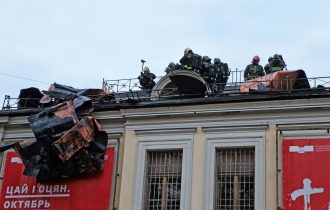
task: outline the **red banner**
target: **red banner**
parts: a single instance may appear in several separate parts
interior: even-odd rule
[[[285,139],[282,144],[283,160],[283,210],[311,210],[315,209],[319,210],[323,209],[330,210],[330,168],[328,164],[330,163],[330,139]]]
[[[63,181],[49,184],[37,184],[34,178],[21,175],[25,167],[16,152],[12,151],[6,153],[6,158],[0,197],[0,210],[16,209],[21,210],[25,209],[42,210],[46,209],[55,210],[109,210],[112,184],[112,179],[114,167],[115,153],[114,148],[107,148],[106,156],[104,164],[104,170],[98,174],[90,177],[67,181]]]

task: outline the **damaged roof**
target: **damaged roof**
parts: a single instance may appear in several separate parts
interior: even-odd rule
[[[32,108],[38,103],[45,103],[49,105],[43,109],[38,109],[38,113],[32,115],[27,118],[35,138],[34,140],[18,141],[11,145],[0,146],[0,153],[12,148],[20,155],[25,168],[23,174],[27,176],[35,177],[38,183],[45,183],[70,178],[83,177],[87,175],[91,175],[103,170],[104,161],[106,148],[108,140],[107,134],[95,118],[91,114],[93,110],[93,100],[101,100],[102,96],[91,98],[82,95],[88,91],[91,93],[99,93],[104,90],[91,90],[75,91],[75,89],[65,86],[57,86],[51,85],[52,91],[41,97],[40,102],[33,99]],[[23,90],[21,93],[28,94],[36,92],[34,88]],[[27,98],[25,102],[31,103]]]

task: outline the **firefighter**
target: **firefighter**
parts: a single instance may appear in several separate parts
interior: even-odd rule
[[[203,56],[202,59],[202,64],[200,73],[204,80],[209,83],[215,82],[215,73],[214,66],[211,61],[211,60],[212,59],[207,56]]]
[[[229,72],[228,64],[226,63],[220,62],[222,61],[218,58],[214,58],[214,67],[216,75],[217,92],[220,92],[224,90],[227,82],[230,75],[230,70]]]
[[[175,69],[175,64],[176,63],[173,62],[169,63],[167,67],[166,66],[165,71],[167,74],[174,71]]]
[[[273,55],[272,60],[270,64],[271,73],[278,71],[280,71],[286,69],[286,65],[283,59],[283,56],[278,54],[274,54],[274,57]]]
[[[168,67],[166,67],[165,71],[167,74],[174,71],[181,70],[182,69],[181,65],[177,63],[176,65],[174,62],[172,62],[168,64]]]
[[[266,74],[270,74],[271,72],[271,65],[273,58],[274,57],[269,57],[268,59],[268,63],[265,65],[264,69]]]
[[[142,71],[139,77],[138,77],[141,87],[142,90],[151,90],[155,85],[154,79],[156,78],[155,74],[151,73],[149,68],[147,66],[143,68],[143,73]]]
[[[184,56],[180,59],[180,63],[182,66],[183,70],[188,70],[192,71],[199,72],[201,67],[201,56],[198,55],[194,53],[193,52],[190,48],[186,48],[184,51]]]
[[[254,56],[252,60],[251,64],[247,65],[247,66],[244,72],[244,79],[247,80],[256,79],[254,78],[260,77],[265,75],[263,68],[259,63],[260,59],[259,56]]]
[[[184,55],[180,60],[181,65],[182,65],[184,70],[192,70],[192,60],[193,52],[190,48],[186,48],[184,51]]]

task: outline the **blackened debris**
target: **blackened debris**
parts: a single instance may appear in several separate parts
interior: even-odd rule
[[[0,145],[0,152],[3,152],[10,149],[14,148],[16,143],[11,144],[5,145]]]
[[[48,91],[44,91],[42,92],[46,95],[41,98],[40,103],[43,104],[52,103],[50,102],[59,103],[68,100],[72,100],[79,96],[85,96],[89,98],[94,102],[100,102],[107,101],[110,97],[108,92],[102,89],[78,89],[68,86],[55,83],[50,86]]]
[[[40,91],[39,89],[34,87],[29,87],[31,88],[21,89],[20,91],[18,105],[18,109],[25,108],[36,108],[40,107],[40,105],[39,100],[44,96]]]
[[[105,102],[111,99],[110,93],[108,91],[101,89],[84,89],[79,92],[78,95],[85,96],[91,99],[92,99],[93,102]]]
[[[49,152],[48,146],[46,141],[25,141],[21,143],[17,142],[15,149],[19,154],[25,167],[24,171],[23,172],[24,175],[29,176],[36,177],[37,179],[44,174],[47,169],[48,172],[49,168]]]
[[[67,131],[71,129],[74,125],[78,123],[78,119],[77,117],[71,101],[67,101],[52,107],[48,108],[41,112],[28,118],[28,120],[36,138],[38,141],[45,140],[49,140],[51,142],[57,139],[63,135]]]
[[[42,103],[54,103],[58,105],[46,108],[41,112],[28,118],[29,123],[37,140],[31,141],[17,142],[14,147],[19,154],[25,166],[24,175],[36,177],[37,181],[41,183],[59,180],[69,178],[80,177],[94,173],[103,169],[104,156],[108,139],[106,133],[93,116],[89,116],[93,110],[93,102],[99,100],[105,99],[107,94],[104,90],[90,89],[77,89],[67,86],[55,84],[50,87],[50,91],[44,93],[48,94],[41,99]],[[85,94],[91,94],[91,98],[85,96]],[[10,146],[5,146],[4,150]]]
[[[29,176],[36,177],[38,183],[42,183],[71,178],[79,177],[91,174],[103,170],[103,165],[104,157],[107,141],[107,137],[105,133],[101,132],[100,133],[96,132],[95,137],[96,140],[91,142],[88,146],[82,148],[75,153],[71,158],[66,161],[62,161],[58,156],[56,152],[51,148],[49,144],[45,144],[45,142],[29,141],[24,141],[26,142],[16,144],[16,149],[20,155],[25,167],[23,174]]]
[[[77,114],[77,115],[81,116],[84,115],[88,115],[92,113],[93,109],[93,104],[92,99],[89,98],[85,96],[79,96],[73,100],[73,105]]]
[[[41,98],[40,103],[50,103],[54,97],[55,101],[56,100],[55,104],[57,102],[61,102],[75,98],[75,97],[80,94],[78,93],[84,90],[74,88],[69,86],[68,86],[55,83],[51,85],[50,86],[48,90],[49,91],[44,91],[42,92],[46,95],[45,96]]]
[[[68,132],[61,137],[61,138],[54,142],[52,144],[53,147],[58,154],[60,159],[64,161],[67,160],[80,149],[83,147],[87,146],[90,142],[94,140],[95,133],[95,130],[101,131],[97,129],[100,127],[94,125],[98,124],[93,117],[89,116],[88,116],[86,117],[85,117],[76,125]]]

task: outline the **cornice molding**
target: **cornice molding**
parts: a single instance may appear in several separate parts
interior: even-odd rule
[[[144,129],[136,130],[136,134],[137,136],[148,135],[165,135],[182,134],[193,134],[196,130],[195,128],[181,129],[183,128],[177,129],[169,129],[163,128],[165,129]]]
[[[297,110],[330,109],[330,99],[323,99],[303,99],[287,100],[271,101],[249,102],[245,102],[225,104],[214,104],[196,105],[165,107],[151,108],[125,109],[121,110],[123,117],[130,119],[131,118],[148,118],[152,116],[182,116],[194,114],[194,115],[226,113],[238,113],[261,112],[271,112],[284,110],[285,111]]]
[[[208,134],[217,133],[224,133],[229,131],[229,132],[234,130],[235,131],[240,130],[238,131],[243,132],[250,131],[248,132],[255,131],[264,131],[267,127],[268,129],[268,125],[256,125],[252,126],[234,126],[216,127],[202,127],[203,131]]]
[[[289,125],[304,124],[308,124],[312,125],[319,124],[330,124],[330,115],[326,114],[329,112],[321,112],[299,112],[297,113],[293,112],[279,113],[277,112],[265,114],[260,113],[256,113],[252,115],[237,114],[227,115],[222,117],[217,115],[206,117],[197,117],[187,116],[184,118],[174,118],[160,119],[162,118],[154,119],[150,119],[133,121],[128,121],[126,124],[126,130],[159,130],[174,129],[178,128],[185,129],[201,127],[206,128],[218,128],[229,129],[237,127],[266,126],[270,124],[283,125],[282,128],[291,126]]]
[[[0,125],[5,124],[8,122],[9,117],[7,116],[5,117],[0,117]]]

